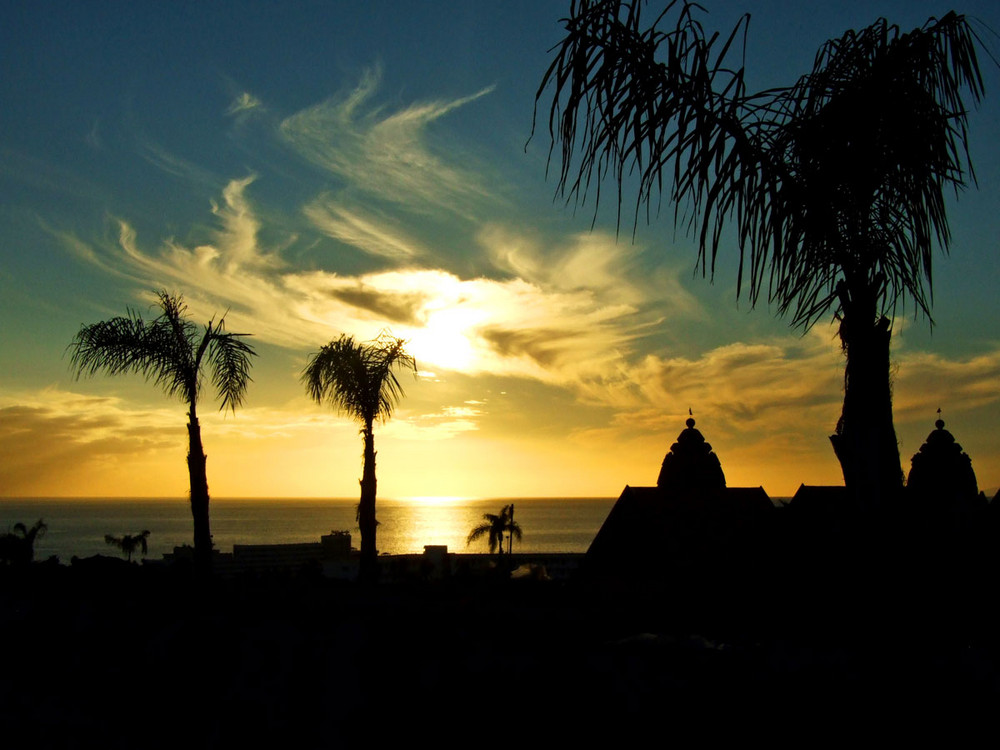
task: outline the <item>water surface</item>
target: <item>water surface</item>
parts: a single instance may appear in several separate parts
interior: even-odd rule
[[[515,544],[515,552],[585,552],[615,502],[613,498],[505,498],[491,499],[378,500],[378,550],[393,554],[422,552],[425,544],[447,545],[450,552],[487,551],[486,541],[467,548],[465,538],[486,512],[497,513],[504,504],[515,503],[515,519],[523,529],[523,541]],[[0,533],[21,522],[29,526],[40,518],[45,520],[49,531],[36,542],[36,559],[43,560],[54,554],[67,564],[72,556],[117,553],[103,541],[106,534],[119,536],[149,529],[149,557],[158,557],[176,546],[192,542],[192,519],[186,498],[95,499],[91,498],[30,498],[26,499],[0,499]],[[357,499],[260,499],[212,498],[210,513],[214,542],[221,551],[230,552],[234,544],[315,542],[332,530],[350,530],[354,547],[361,543],[355,518]]]

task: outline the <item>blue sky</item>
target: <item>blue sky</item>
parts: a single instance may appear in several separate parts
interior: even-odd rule
[[[148,306],[154,289],[181,292],[200,323],[226,311],[230,330],[252,332],[260,353],[246,407],[233,418],[203,407],[211,489],[215,495],[350,496],[356,493],[361,447],[355,424],[308,402],[297,377],[310,353],[343,331],[367,340],[386,327],[407,339],[421,369],[394,419],[377,431],[381,493],[392,496],[613,495],[624,485],[651,484],[690,407],[733,484],[762,485],[773,495],[788,495],[801,483],[836,483],[841,477],[827,439],[840,413],[843,362],[832,327],[822,323],[803,336],[767,310],[736,299],[734,274],[724,251],[714,284],[694,274],[694,245],[665,218],[616,237],[613,217],[553,202],[554,180],[546,178],[547,136],[543,129],[529,142],[534,96],[569,4],[561,2],[182,3],[42,3],[5,4],[0,17],[0,307],[4,322],[0,335],[0,493],[8,495],[182,495],[186,490],[184,408],[137,378],[73,380],[64,351],[80,325]],[[980,183],[949,203],[953,254],[935,262],[934,329],[907,308],[896,318],[894,344],[896,417],[904,468],[932,426],[938,407],[974,462],[983,488],[1000,486],[1000,324],[997,317],[1000,75],[983,55],[988,98],[971,119],[972,156]],[[746,60],[752,86],[788,84],[807,70],[821,42],[882,15],[908,29],[948,9],[921,2],[774,3],[709,2],[705,26],[727,31],[745,9],[752,12]],[[1000,7],[982,1],[958,10],[1000,29]]]

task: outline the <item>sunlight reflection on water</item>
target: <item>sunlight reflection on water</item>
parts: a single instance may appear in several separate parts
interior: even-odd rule
[[[447,545],[451,552],[486,552],[485,541],[466,547],[468,532],[480,522],[484,513],[497,513],[505,503],[515,503],[515,519],[523,529],[523,541],[515,544],[515,552],[585,552],[614,502],[612,498],[594,499],[509,499],[413,498],[404,500],[378,499],[378,546],[381,553],[421,553],[425,544]],[[48,533],[36,542],[36,559],[42,560],[54,554],[67,564],[73,555],[116,554],[104,541],[104,534],[120,535],[150,529],[149,557],[158,557],[177,545],[190,544],[193,528],[186,499],[36,499],[0,499],[0,533],[19,522],[29,525],[41,517],[48,525]],[[219,499],[212,499],[211,518],[214,540],[218,548],[228,553],[234,544],[249,543],[269,544],[319,541],[320,536],[334,530],[350,530],[356,548],[360,542],[355,516],[357,499]]]

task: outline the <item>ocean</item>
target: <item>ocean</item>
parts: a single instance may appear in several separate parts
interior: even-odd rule
[[[614,504],[614,498],[544,498],[436,499],[414,500],[378,499],[378,551],[390,554],[421,553],[425,545],[447,545],[450,552],[487,552],[485,540],[468,547],[465,540],[470,530],[481,522],[484,513],[498,513],[503,505],[515,504],[515,519],[523,530],[523,540],[514,544],[514,552],[585,552]],[[115,555],[118,551],[106,544],[103,537],[150,531],[148,557],[156,559],[180,545],[192,543],[193,525],[187,498],[46,498],[0,499],[0,534],[20,522],[29,527],[40,518],[46,522],[48,531],[35,542],[35,560],[44,560],[54,555],[67,564],[73,556]],[[332,530],[350,530],[354,547],[361,545],[355,516],[358,499],[281,499],[213,498],[209,509],[214,543],[220,551],[231,552],[234,544],[270,544],[316,542]]]

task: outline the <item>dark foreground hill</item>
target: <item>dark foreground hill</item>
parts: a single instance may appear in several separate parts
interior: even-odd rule
[[[974,595],[983,581],[928,580],[927,572],[882,561],[878,572],[837,560],[807,570],[786,560],[782,567],[708,579],[696,573],[656,585],[623,582],[467,581],[362,588],[308,574],[248,577],[200,585],[183,573],[125,565],[73,566],[35,564],[25,571],[0,570],[0,723],[10,747],[261,747],[349,747],[358,742],[513,745],[563,744],[600,737],[674,739],[684,737],[829,736],[874,720],[896,733],[938,721],[958,732],[971,717],[991,716],[1000,692],[1000,637],[991,597]]]

